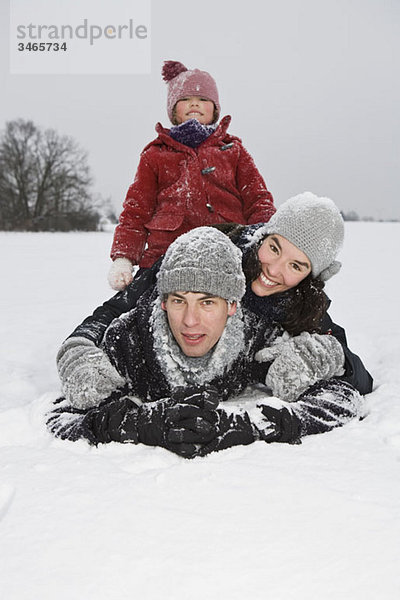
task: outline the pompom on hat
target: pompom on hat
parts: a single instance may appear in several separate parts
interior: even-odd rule
[[[282,236],[305,253],[311,263],[313,277],[318,277],[324,281],[328,280],[340,270],[342,264],[335,259],[343,244],[344,236],[344,222],[339,210],[331,199],[319,197],[310,192],[305,192],[290,199],[283,203],[272,217],[269,222],[257,231],[257,237],[261,239],[270,234],[278,234]]]
[[[214,103],[217,114],[215,121],[218,120],[220,109],[219,99],[217,87],[215,81],[208,72],[196,69],[192,70],[188,70],[183,64],[177,61],[165,61],[162,70],[162,76],[164,80],[168,85],[167,110],[169,118],[173,123],[173,111],[176,104],[180,99],[191,96],[200,96],[209,99]]]
[[[240,251],[225,234],[212,227],[198,227],[178,237],[168,248],[161,265],[157,278],[158,291],[161,296],[178,291],[199,292],[221,297],[229,301],[239,301],[245,293],[245,277],[242,270],[242,255]]]

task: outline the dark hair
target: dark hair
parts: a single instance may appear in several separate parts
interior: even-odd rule
[[[323,291],[325,284],[320,278],[312,278],[310,273],[299,285],[289,291],[290,300],[286,314],[286,318],[282,324],[285,329],[292,335],[297,335],[304,331],[312,333],[317,333],[321,331],[321,322],[323,317],[327,310],[329,303],[327,296]]]
[[[304,331],[312,332],[319,332],[322,318],[327,310],[329,303],[328,299],[323,290],[325,285],[321,279],[312,277],[311,273],[295,287],[288,290],[285,294],[285,316],[281,324],[291,335],[297,335]],[[265,238],[258,243],[243,251],[242,266],[246,279],[246,283],[249,284],[259,277],[262,269],[260,261],[258,257],[258,250]],[[246,226],[230,223],[217,225],[217,228],[230,237],[233,243],[237,243]]]

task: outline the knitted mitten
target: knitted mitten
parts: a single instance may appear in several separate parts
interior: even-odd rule
[[[108,275],[108,281],[111,287],[115,290],[120,291],[122,290],[133,281],[132,269],[133,267],[132,263],[129,259],[125,258],[118,258],[114,260]]]
[[[125,380],[116,370],[102,350],[91,341],[83,337],[70,337],[63,343],[57,355],[57,366],[62,384],[63,393],[71,406],[82,409],[87,409],[99,404],[112,392],[125,384]]]
[[[256,354],[256,360],[262,362],[273,361],[268,371],[265,382],[275,396],[287,401],[295,401],[301,393],[319,380],[325,380],[335,376],[341,376],[344,372],[344,363],[345,359],[342,346],[334,336],[330,335],[311,334],[304,332],[292,338],[284,335],[269,348],[263,349]]]

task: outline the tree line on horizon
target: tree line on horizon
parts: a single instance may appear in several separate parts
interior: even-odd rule
[[[347,212],[341,211],[341,215],[342,215],[344,221],[351,221],[372,222],[376,222],[374,221],[383,222],[397,222],[400,220],[395,218],[389,219],[378,219],[378,220],[372,217],[360,217],[356,211],[352,210],[351,210]]]
[[[99,229],[102,221],[106,218],[115,222],[116,218],[109,199],[95,198],[91,191],[92,181],[85,151],[81,149],[73,138],[58,133],[53,129],[42,129],[29,120],[17,119],[7,123],[0,137],[0,230],[13,231],[68,231],[72,230],[95,231]]]
[[[85,151],[81,149],[73,138],[58,133],[53,129],[44,129],[37,126],[31,120],[17,119],[6,123],[5,129],[0,135],[0,231],[69,231],[73,230],[94,231],[102,229],[102,223],[116,223],[117,219],[110,199],[104,199],[98,194],[96,198],[91,191],[92,181]],[[360,217],[356,211],[341,212],[345,221],[374,221],[373,217]]]

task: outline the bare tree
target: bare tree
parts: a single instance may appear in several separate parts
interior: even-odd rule
[[[7,123],[0,141],[0,229],[44,230],[95,229],[99,216],[93,204],[89,190],[91,181],[86,154],[72,138],[60,135],[53,129],[40,130],[32,121],[19,119]]]
[[[360,218],[357,212],[353,210],[350,210],[350,211],[346,213],[342,212],[342,214],[344,221],[359,221],[360,219]]]

